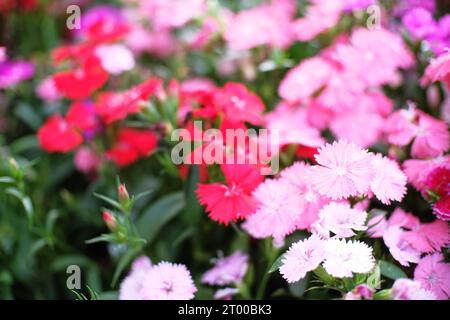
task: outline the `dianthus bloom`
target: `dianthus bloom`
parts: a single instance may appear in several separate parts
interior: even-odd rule
[[[419,282],[420,282],[423,288],[431,291],[435,294],[438,299],[446,300],[450,298],[450,264],[444,262],[444,256],[440,253],[434,253],[426,256],[420,260],[414,272],[414,279]]]
[[[301,211],[301,205],[302,203],[293,186],[285,181],[280,179],[269,179],[263,182],[254,192],[253,196],[257,203],[257,208],[256,212],[248,217],[243,227],[249,234],[256,238],[265,238],[271,236],[277,241],[281,241],[286,236],[295,231],[299,222]]]
[[[248,255],[244,254],[240,251],[237,251],[231,255],[227,257],[222,258],[218,258],[216,262],[214,267],[206,272],[202,277],[202,282],[211,285],[218,285],[220,286],[234,284],[239,284],[243,279],[247,270],[248,266]]]
[[[312,227],[313,231],[319,234],[323,237],[328,238],[330,237],[330,232],[334,234],[338,238],[345,238],[354,236],[355,234],[353,230],[360,231],[366,230],[365,222],[367,217],[367,212],[355,208],[351,208],[349,204],[332,202],[321,209],[319,213],[319,220],[314,223]]]
[[[4,89],[16,85],[22,81],[30,78],[34,75],[35,68],[34,64],[24,61],[5,61],[0,63],[0,89]]]
[[[398,226],[395,225],[390,227],[384,232],[383,239],[391,254],[402,266],[409,266],[410,263],[417,263],[420,259],[420,252],[412,246],[409,242],[402,238],[403,233],[404,231]]]
[[[391,295],[392,299],[397,300],[436,300],[436,297],[434,293],[430,291],[423,288],[420,282],[409,279],[397,279],[394,284],[391,291]]]
[[[227,225],[232,221],[244,218],[256,210],[256,202],[251,196],[251,192],[262,182],[263,178],[260,174],[258,166],[244,165],[234,164],[236,165],[222,165],[221,168],[225,176],[226,184],[219,183],[205,184],[199,184],[198,188],[196,192],[201,204],[206,205],[206,209],[211,219]]]
[[[372,249],[365,243],[358,241],[349,241],[347,242],[343,239],[328,239],[325,244],[325,258],[323,266],[330,275],[340,278],[347,277],[352,277],[354,273],[367,273],[371,271],[375,265],[374,259],[372,253]]]
[[[147,257],[143,256],[143,257],[138,258],[134,261],[132,266],[131,271],[127,276],[122,282],[120,286],[119,295],[120,300],[144,300],[143,288],[143,284],[144,278],[146,274],[151,267],[151,261]]]
[[[371,163],[371,157],[367,150],[361,149],[352,143],[343,140],[332,144],[327,144],[319,149],[319,153],[314,157],[319,165],[311,168],[310,178],[315,189],[321,194],[335,200],[361,195],[367,192],[369,189],[373,175],[373,167]]]
[[[78,147],[83,142],[83,138],[80,132],[71,124],[59,115],[52,115],[39,130],[37,134],[38,138],[41,148],[49,152],[60,152],[65,153],[70,151]]]
[[[431,82],[441,81],[447,84],[448,87],[450,87],[450,50],[447,50],[447,52],[441,55],[436,59],[432,61],[430,65],[426,69],[424,77],[422,79],[422,84],[425,85],[429,84]]]
[[[96,56],[100,59],[101,64],[104,69],[111,74],[117,75],[125,71],[128,71],[134,68],[135,64],[134,58],[132,52],[128,48],[123,45],[117,44],[111,45],[101,45],[96,48],[95,52]]]
[[[138,160],[139,158],[147,156],[155,150],[158,140],[156,134],[149,130],[143,130],[125,127],[122,127],[119,132],[117,139],[113,147],[106,152],[107,157],[115,162],[118,166],[123,167],[128,165]]]
[[[194,295],[197,290],[195,286],[190,273],[186,266],[179,264],[175,264],[167,262],[162,262],[150,268],[143,278],[142,289],[143,294],[146,300],[190,300],[194,298]]]
[[[372,164],[375,171],[375,174],[370,186],[371,190],[382,203],[386,204],[390,204],[392,200],[401,201],[406,192],[406,187],[407,179],[406,175],[402,172],[397,163],[379,154],[372,156]]]
[[[308,272],[317,268],[324,259],[324,241],[317,236],[313,235],[310,238],[294,243],[284,255],[282,261],[282,265],[279,270],[285,279],[290,283],[296,282],[305,277]]]
[[[331,201],[317,193],[312,187],[308,178],[307,174],[311,166],[303,162],[298,162],[293,165],[285,169],[281,173],[281,179],[285,180],[294,187],[296,192],[300,198],[301,202],[300,211],[301,211],[298,223],[298,229],[306,229],[310,230],[312,225],[318,218],[319,212],[322,207]]]

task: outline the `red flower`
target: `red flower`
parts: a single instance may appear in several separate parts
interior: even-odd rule
[[[155,78],[149,80],[126,91],[121,93],[109,92],[105,92],[100,94],[96,103],[96,110],[97,112],[107,124],[126,118],[130,114],[139,112],[140,108],[140,102],[150,99],[149,97],[158,93],[162,86],[162,80]]]
[[[450,221],[450,196],[445,196],[436,202],[433,206],[433,211],[437,218],[438,218],[444,221]]]
[[[59,115],[52,115],[46,122],[38,131],[38,138],[41,148],[49,152],[61,152],[63,153],[68,152],[76,148],[83,142],[83,138],[79,131],[72,125]]]
[[[265,108],[263,103],[258,96],[247,89],[243,84],[229,82],[222,88],[215,91],[214,98],[214,102],[216,106],[223,111],[230,122],[248,122],[254,125],[258,125],[262,123],[263,119],[262,115]]]
[[[115,162],[118,166],[123,167],[128,165],[136,161],[141,157],[147,156],[156,149],[158,138],[151,130],[141,130],[125,127],[120,130],[114,147],[106,153],[107,157]]]
[[[225,177],[226,183],[199,184],[196,192],[201,204],[206,206],[206,210],[212,220],[217,221],[226,225],[231,221],[235,221],[246,217],[254,212],[256,204],[254,199],[252,198],[251,193],[264,179],[260,174],[258,166],[244,165],[220,165]]]
[[[70,107],[66,117],[67,122],[83,131],[93,132],[97,130],[99,126],[99,122],[95,113],[93,105],[87,103],[79,102],[74,102]]]
[[[437,167],[430,172],[427,177],[425,181],[425,185],[426,189],[430,190],[440,196],[450,195],[450,168],[443,166]]]
[[[82,63],[81,67],[75,70],[63,71],[53,75],[53,79],[58,90],[60,92],[66,97],[74,100],[87,98],[104,85],[108,79],[108,74],[101,66],[99,59],[94,56],[90,56]]]

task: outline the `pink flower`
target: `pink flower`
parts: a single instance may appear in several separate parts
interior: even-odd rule
[[[431,223],[420,224],[420,225],[410,230],[403,233],[402,239],[410,243],[412,247],[419,251],[423,253],[430,253],[435,251],[439,251],[443,247],[450,245],[450,229],[447,223],[441,220],[437,220]]]
[[[431,291],[435,294],[438,299],[447,300],[450,296],[450,265],[444,262],[444,256],[440,253],[435,253],[431,255],[428,255],[421,259],[416,268],[414,272],[414,280],[420,282],[423,288]]]
[[[308,124],[307,117],[307,110],[303,108],[293,107],[283,103],[282,103],[277,106],[275,110],[265,115],[265,120],[266,126],[269,131],[277,132],[279,137],[279,143],[280,147],[290,144],[298,144],[310,147],[318,147],[322,145],[324,141],[319,130]]]
[[[392,299],[397,300],[436,300],[436,297],[434,293],[428,290],[426,290],[422,287],[420,282],[409,279],[397,279],[394,283],[391,292]]]
[[[435,168],[440,167],[444,167],[450,170],[450,156],[444,156],[429,160],[416,160],[412,159],[410,160],[406,160],[403,164],[403,169],[408,178],[409,182],[418,190],[422,192],[426,186],[425,182],[429,175]]]
[[[415,141],[412,146],[411,155],[416,158],[421,158],[436,157],[441,155],[449,149],[450,145],[450,134],[448,131],[448,126],[445,122],[436,119],[423,112],[419,111],[418,124],[418,129]]]
[[[394,259],[398,261],[402,266],[409,266],[410,263],[417,263],[420,259],[420,251],[416,250],[409,242],[403,239],[404,231],[398,226],[393,225],[389,227],[384,233],[383,238],[384,241]]]
[[[206,9],[206,4],[205,0],[145,0],[140,2],[140,10],[143,15],[147,15],[156,29],[171,28],[175,28],[183,26],[191,20],[203,14]]]
[[[380,154],[372,156],[372,164],[375,171],[375,174],[370,186],[371,190],[380,201],[385,204],[390,204],[392,200],[401,201],[406,192],[407,177],[401,170],[396,162],[385,157]]]
[[[97,154],[95,151],[88,147],[80,147],[76,152],[74,159],[74,164],[77,169],[82,172],[86,174],[95,174],[96,171],[101,162],[101,158]]]
[[[397,68],[407,68],[413,65],[414,60],[411,53],[400,36],[382,28],[370,29],[360,28],[352,32],[349,45],[342,45],[337,48],[335,59],[339,61],[347,71],[351,72],[369,87],[397,82],[399,76]]]
[[[201,204],[206,206],[206,210],[212,220],[228,225],[229,222],[244,218],[256,210],[256,202],[251,196],[251,192],[262,182],[263,178],[260,174],[258,167],[247,165],[237,165],[222,165],[221,168],[225,176],[226,184],[219,183],[205,184],[199,184],[198,188],[196,192]]]
[[[368,228],[367,230],[367,234],[372,238],[381,238],[387,228],[388,224],[384,214],[380,213],[381,214],[376,214],[372,217],[369,220],[367,224]]]
[[[194,294],[197,290],[193,282],[189,270],[183,264],[175,264],[167,262],[161,262],[149,269],[142,280],[143,281],[142,288],[143,294],[146,300],[190,300],[194,298]]]
[[[318,237],[313,235],[307,239],[294,243],[284,255],[282,261],[282,265],[279,270],[285,279],[290,283],[296,282],[305,277],[306,273],[315,269],[320,265],[324,258],[324,241]]]
[[[258,204],[258,208],[256,212],[248,217],[243,227],[250,235],[256,238],[265,238],[271,236],[277,241],[281,240],[287,235],[296,230],[300,218],[302,201],[300,197],[296,194],[295,189],[292,185],[283,180],[277,179],[268,179],[263,183],[253,192],[253,196]]]
[[[127,276],[122,282],[120,286],[119,295],[119,300],[144,300],[145,296],[143,290],[143,284],[145,277],[147,273],[151,268],[151,264],[150,260],[146,257],[140,257],[134,261],[132,266],[131,271]]]
[[[357,241],[351,241],[347,242],[343,239],[328,239],[325,244],[325,258],[323,266],[330,275],[340,278],[347,277],[352,277],[354,273],[367,273],[371,271],[375,265],[374,259],[372,255],[372,249],[365,243]]]
[[[436,216],[437,218],[442,220],[443,221],[450,221],[450,196],[448,195],[439,200],[435,203],[433,205],[433,212]]]
[[[343,139],[355,143],[363,148],[369,147],[377,142],[381,136],[384,120],[379,114],[372,112],[357,111],[355,112],[349,112],[335,117],[330,124],[330,128],[334,135],[339,139]],[[353,124],[350,127],[349,123]]]
[[[58,90],[57,89],[52,77],[47,77],[40,82],[36,90],[36,95],[37,93],[38,97],[48,102],[54,102],[62,98],[62,96]]]
[[[308,8],[305,15],[301,18],[295,21],[293,27],[297,39],[301,41],[307,41],[312,39],[321,33],[324,32],[337,24],[342,13],[345,7],[345,3],[343,1],[323,0],[314,0]]]
[[[363,300],[361,299],[371,300],[375,291],[375,290],[368,286],[364,284],[361,284],[356,286],[353,290],[345,295],[344,299],[347,300]]]
[[[313,232],[315,232],[326,238],[330,238],[330,232],[334,234],[338,238],[346,238],[354,236],[355,234],[353,230],[360,231],[366,230],[365,222],[367,217],[367,212],[353,208],[352,209],[348,203],[340,203],[332,202],[321,209],[319,213],[319,220],[314,223],[312,227]]]
[[[220,286],[234,284],[239,284],[243,279],[247,270],[248,266],[248,255],[244,254],[239,251],[237,251],[230,256],[217,259],[214,267],[206,272],[202,277],[202,282],[211,285],[218,285]]]
[[[296,192],[300,198],[302,203],[301,208],[300,206],[301,212],[298,224],[298,229],[310,229],[313,223],[317,220],[320,209],[330,201],[313,190],[312,186],[309,182],[307,175],[310,167],[311,166],[303,162],[297,162],[290,167],[283,170],[280,175],[281,179],[285,180],[294,187]]]
[[[117,75],[129,70],[133,69],[135,65],[135,61],[132,52],[128,48],[123,45],[117,44],[105,45],[107,44],[98,46],[95,50],[96,55],[100,60],[102,66],[105,70],[111,74]]]
[[[420,83],[424,86],[432,82],[441,81],[447,84],[450,89],[450,50],[446,50],[448,51],[444,53],[430,63],[425,72],[425,74]]]
[[[319,153],[314,157],[319,165],[311,168],[310,178],[315,190],[321,194],[335,200],[361,195],[368,191],[373,175],[373,170],[371,162],[371,157],[367,151],[359,148],[353,143],[343,140],[332,144],[327,144],[319,149]]]
[[[314,58],[307,59],[303,61],[297,66],[289,71],[279,86],[279,95],[285,100],[294,102],[297,101],[304,101],[308,99],[316,92],[327,84],[332,70],[330,64],[320,57],[312,57]]]
[[[224,36],[231,49],[236,50],[245,50],[264,45],[268,45],[283,48],[289,45],[293,40],[291,28],[291,10],[286,10],[281,6],[277,5],[277,0],[271,4],[267,5],[262,5],[246,10],[241,11],[229,19],[226,28]]]
[[[406,110],[400,110],[392,114],[385,123],[384,130],[388,142],[395,145],[401,146],[405,146],[409,144],[414,138],[416,134],[417,130],[417,126],[413,122],[416,116],[416,109],[410,109]]]

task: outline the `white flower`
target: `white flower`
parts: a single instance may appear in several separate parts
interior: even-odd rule
[[[323,266],[330,275],[340,278],[345,277],[352,277],[354,273],[368,273],[374,268],[374,259],[372,253],[372,249],[363,242],[355,241],[351,241],[347,242],[342,239],[328,239],[325,244],[325,259]]]
[[[361,231],[367,229],[365,223],[367,216],[367,212],[359,209],[351,208],[348,203],[340,203],[332,202],[321,209],[319,213],[319,219],[312,226],[312,231],[319,234],[325,238],[330,238],[330,232],[334,233],[339,238],[345,238],[354,236],[355,234],[353,230]]]
[[[117,44],[111,45],[101,45],[97,47],[95,52],[96,56],[100,59],[102,67],[108,72],[116,75],[129,70],[133,69],[135,65],[135,61],[132,52],[128,48],[123,45]]]

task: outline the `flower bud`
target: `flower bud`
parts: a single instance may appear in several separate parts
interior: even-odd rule
[[[130,199],[128,192],[124,184],[120,184],[118,187],[118,194],[119,202],[123,205],[129,204],[128,203]]]
[[[114,216],[109,212],[108,211],[104,211],[103,214],[103,219],[108,228],[112,231],[114,231],[117,227],[117,222]]]

